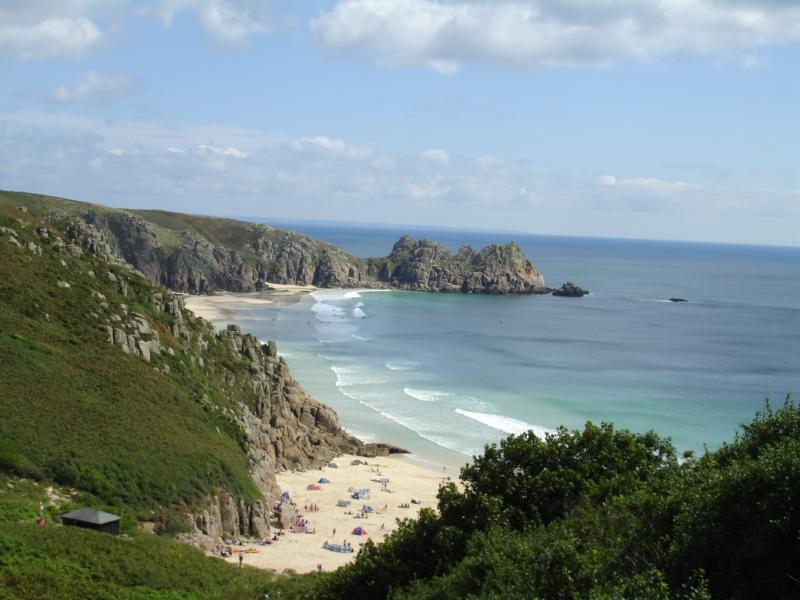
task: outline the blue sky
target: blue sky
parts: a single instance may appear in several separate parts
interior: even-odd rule
[[[778,0],[663,0],[655,3],[636,0],[342,0],[295,2],[232,0],[154,0],[147,2],[83,0],[0,2],[0,188],[34,191],[126,207],[155,207],[212,214],[509,229],[537,233],[799,245],[800,241],[800,8]]]

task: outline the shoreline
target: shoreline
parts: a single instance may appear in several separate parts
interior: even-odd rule
[[[287,284],[270,284],[270,289],[259,292],[217,292],[212,295],[178,294],[183,298],[185,307],[196,315],[216,325],[219,321],[230,321],[235,319],[236,309],[232,305],[240,304],[249,305],[265,305],[277,308],[282,308],[299,302],[302,297],[321,289],[314,286],[303,286]]]
[[[362,544],[369,540],[379,544],[393,531],[397,529],[399,520],[416,517],[422,508],[436,508],[438,488],[444,481],[453,481],[460,485],[460,467],[438,463],[410,453],[371,458],[343,454],[331,461],[338,467],[326,466],[305,471],[280,472],[275,475],[280,491],[288,491],[298,510],[314,533],[294,533],[288,530],[272,544],[259,544],[254,541],[243,541],[242,545],[231,545],[232,555],[221,559],[238,565],[240,550],[243,554],[243,564],[280,573],[291,571],[298,573],[315,572],[320,564],[325,572],[334,570],[354,560]],[[304,296],[317,291],[317,287],[269,284],[272,289],[262,292],[238,293],[223,292],[211,296],[183,295],[185,307],[218,327],[223,323],[237,322],[237,305],[263,305],[279,309],[299,302]],[[336,544],[351,543],[353,553],[334,552],[323,547],[325,542]],[[369,498],[353,500],[351,489],[370,488]],[[365,504],[375,510],[364,517],[358,512]],[[353,536],[353,529],[360,526],[366,530],[366,536]],[[350,500],[350,505],[344,508],[336,504],[341,500]],[[378,480],[382,477],[388,478],[386,490]],[[330,483],[318,484],[319,478],[329,478]],[[314,483],[321,489],[306,489]],[[421,504],[412,504],[411,499],[421,500]],[[313,503],[315,510],[304,510]],[[209,550],[208,556],[218,556]]]

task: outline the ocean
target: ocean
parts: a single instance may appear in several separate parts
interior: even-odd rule
[[[477,248],[489,243],[518,242],[552,288],[569,280],[593,292],[585,297],[455,295],[385,291],[321,290],[286,308],[237,304],[233,320],[264,340],[274,338],[296,377],[313,396],[337,410],[346,429],[365,440],[394,443],[431,462],[458,466],[507,434],[532,429],[540,436],[559,427],[580,428],[588,421],[609,421],[637,432],[652,430],[669,437],[679,451],[718,447],[764,406],[765,397],[779,406],[787,393],[800,391],[800,248],[768,247],[542,236],[466,231],[297,223],[273,223],[334,243],[359,256],[384,256],[403,233],[438,240],[453,251],[466,242]],[[671,303],[670,297],[686,298],[687,303]]]

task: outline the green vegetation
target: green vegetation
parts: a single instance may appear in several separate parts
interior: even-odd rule
[[[408,521],[381,546],[368,545],[353,564],[313,581],[298,598],[394,598],[403,600],[481,598],[580,598],[613,599],[798,598],[800,588],[800,410],[788,400],[785,406],[774,412],[769,406],[738,434],[734,442],[697,458],[687,456],[679,462],[670,443],[652,433],[637,435],[605,424],[571,432],[563,429],[541,441],[531,433],[513,436],[492,447],[461,472],[466,488],[461,492],[452,483],[439,491],[439,514],[425,510],[418,521]]]
[[[0,241],[0,420],[0,466],[9,473],[72,486],[121,511],[153,510],[194,502],[221,487],[247,500],[259,496],[249,477],[247,457],[240,444],[240,432],[231,416],[237,402],[255,403],[254,391],[247,381],[247,365],[231,360],[229,348],[215,338],[206,324],[188,319],[184,327],[207,342],[206,367],[201,369],[193,359],[192,348],[170,334],[171,315],[156,312],[152,297],[160,291],[139,275],[85,253],[79,257],[56,251],[38,239],[30,216],[0,203],[0,226],[15,229],[21,247],[9,242],[6,234]],[[111,347],[99,326],[101,317],[126,310],[144,315],[159,335],[162,346],[175,354],[154,356],[150,363]],[[108,275],[128,282],[126,296]],[[43,249],[41,257],[24,247],[31,241]],[[69,282],[70,288],[58,287],[57,281]],[[169,368],[169,377],[158,369]]]
[[[194,598],[225,599],[234,597],[244,599],[261,599],[264,592],[272,588],[272,575],[250,568],[239,569],[220,560],[205,557],[201,552],[159,536],[144,534],[118,537],[73,527],[52,526],[50,508],[45,514],[48,525],[41,527],[36,525],[39,502],[48,503],[48,498],[43,486],[30,481],[13,479],[0,475],[0,599],[124,599],[173,600]],[[65,504],[58,509],[58,513],[68,510],[71,505]]]

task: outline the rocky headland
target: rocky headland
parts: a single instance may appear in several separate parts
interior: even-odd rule
[[[402,237],[386,258],[358,258],[335,246],[301,234],[269,226],[235,220],[150,210],[125,210],[38,195],[7,193],[8,200],[30,208],[32,213],[47,220],[71,219],[75,226],[88,225],[104,237],[114,254],[128,262],[149,279],[173,291],[200,294],[218,291],[245,292],[260,291],[271,283],[348,288],[387,288],[435,292],[502,294],[548,293],[544,279],[517,244],[491,245],[479,250],[464,245],[455,255],[436,242]]]

